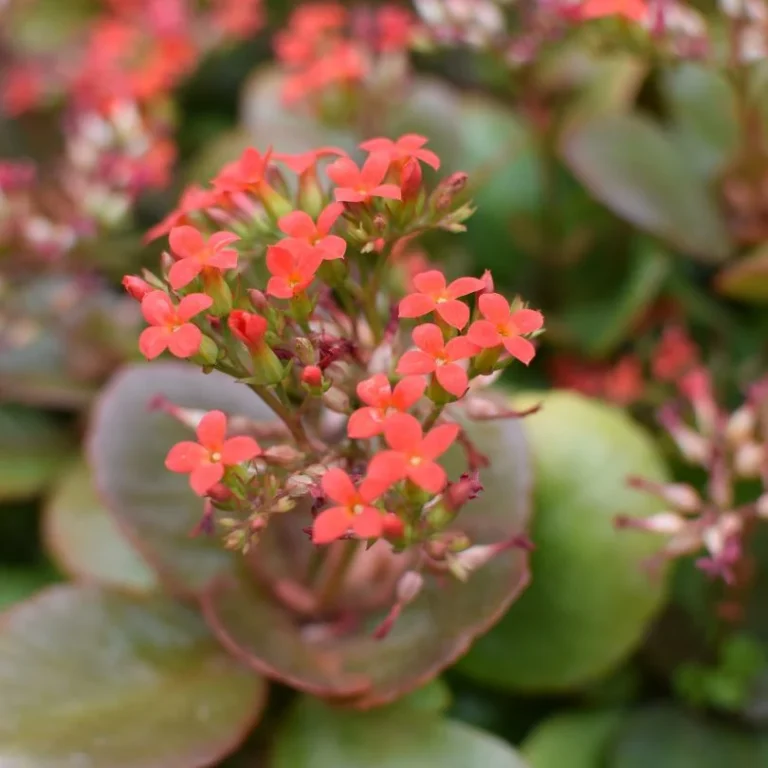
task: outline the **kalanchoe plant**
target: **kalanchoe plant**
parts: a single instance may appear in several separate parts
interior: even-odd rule
[[[170,586],[199,593],[207,621],[226,647],[258,669],[314,694],[352,699],[361,707],[389,701],[437,673],[497,618],[526,582],[527,459],[522,453],[516,411],[482,390],[514,361],[531,362],[543,320],[541,313],[495,293],[490,275],[449,280],[434,268],[407,278],[408,246],[417,236],[436,229],[460,233],[473,210],[462,194],[467,174],[455,173],[428,190],[420,163],[440,168],[424,137],[409,134],[396,140],[372,139],[361,145],[367,156],[360,164],[333,147],[293,157],[249,148],[214,178],[209,189],[189,190],[178,208],[150,236],[169,235],[159,274],[125,277],[125,288],[139,302],[147,324],[138,345],[150,361],[165,351],[201,366],[207,377],[167,364],[129,372],[104,399],[95,422],[91,456],[102,493]],[[119,475],[137,460],[152,481],[180,496],[168,518],[148,501],[155,489],[132,490]],[[169,557],[168,534],[183,519],[187,528],[173,535],[197,537]],[[165,445],[163,457],[137,456],[143,439]],[[201,501],[196,510],[171,472],[184,477]],[[172,422],[179,422],[183,440],[164,443]],[[114,432],[125,417],[133,424],[117,445]],[[486,480],[492,504],[482,504]],[[406,642],[409,656],[395,657]]]

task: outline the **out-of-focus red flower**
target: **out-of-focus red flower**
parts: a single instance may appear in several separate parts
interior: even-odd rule
[[[154,359],[167,349],[178,358],[186,358],[196,353],[200,347],[202,336],[200,329],[190,322],[191,318],[210,307],[214,301],[209,296],[199,293],[191,294],[180,300],[179,306],[174,306],[167,294],[158,290],[147,294],[142,300],[141,307],[145,319],[151,326],[143,331],[139,340],[139,349],[149,359]]]
[[[122,279],[122,284],[126,291],[130,296],[140,302],[144,297],[155,289],[144,280],[134,275],[127,275]]]
[[[205,189],[197,185],[190,185],[182,194],[178,207],[172,211],[160,222],[151,228],[146,234],[143,242],[148,243],[168,233],[174,227],[190,223],[190,214],[210,208],[217,203],[219,197],[214,191]]]
[[[399,52],[407,48],[411,42],[414,26],[414,18],[408,9],[399,6],[388,4],[378,9],[376,16],[377,37],[376,42],[376,48],[383,53]]]
[[[698,349],[682,327],[676,325],[665,328],[652,357],[652,372],[655,377],[663,381],[675,381],[699,364],[699,358]]]
[[[397,200],[401,200],[401,189],[395,184],[381,184],[389,171],[390,162],[386,153],[372,153],[365,162],[361,170],[351,159],[345,157],[341,158],[329,166],[327,170],[328,177],[338,186],[334,191],[337,202],[366,203],[373,197],[379,197]]]
[[[508,302],[504,297],[496,293],[487,293],[480,296],[478,300],[478,308],[485,319],[476,321],[470,327],[466,336],[479,347],[486,349],[502,346],[511,356],[528,365],[535,355],[535,346],[524,335],[537,331],[543,327],[543,315],[536,310],[524,309],[512,311]]]
[[[418,349],[406,351],[398,363],[397,372],[402,375],[434,374],[442,389],[459,398],[466,392],[468,385],[468,376],[466,370],[458,362],[472,357],[479,351],[477,346],[466,337],[459,336],[451,339],[446,343],[441,330],[437,325],[429,323],[415,327],[412,337]]]
[[[374,457],[369,465],[368,476],[372,482],[380,487],[389,487],[400,480],[407,478],[422,489],[432,493],[438,493],[445,487],[447,480],[446,472],[436,461],[455,441],[461,429],[457,424],[447,424],[434,427],[425,436],[418,420],[409,414],[395,414],[387,420],[384,430],[385,441],[391,450],[381,452]]]
[[[223,231],[212,234],[207,241],[199,231],[193,227],[185,225],[171,229],[169,241],[176,262],[171,266],[168,277],[171,287],[177,290],[187,285],[205,270],[225,271],[237,267],[238,251],[227,247],[241,238],[233,233]]]
[[[186,441],[173,445],[166,458],[165,465],[170,471],[190,474],[190,485],[196,494],[203,496],[224,477],[226,468],[252,460],[262,453],[260,446],[252,437],[240,436],[226,439],[227,420],[224,413],[216,410],[208,412],[201,420],[196,431],[199,442]]]
[[[357,489],[348,474],[340,468],[331,468],[322,476],[321,485],[325,495],[338,504],[322,511],[316,518],[312,527],[312,541],[317,544],[329,543],[344,536],[350,531],[360,538],[365,539],[379,538],[383,531],[383,513],[371,504],[381,495],[381,485],[364,480]]]
[[[30,110],[39,104],[45,92],[45,82],[40,71],[37,68],[24,64],[13,66],[8,66],[3,74],[0,84],[0,105],[9,116],[14,117]]]
[[[306,243],[321,254],[323,260],[332,260],[342,258],[346,249],[346,241],[339,236],[330,234],[330,230],[343,211],[343,205],[339,203],[334,203],[327,206],[320,214],[316,224],[305,211],[295,211],[280,218],[278,224],[281,231],[292,238]]]
[[[387,419],[394,414],[408,411],[423,395],[426,387],[426,380],[421,376],[409,376],[397,383],[393,389],[387,377],[383,374],[377,374],[357,384],[357,395],[366,406],[358,409],[351,415],[347,427],[348,436],[355,439],[366,439],[382,433]]]
[[[267,286],[267,293],[276,298],[289,299],[297,296],[305,290],[313,280],[318,269],[323,260],[322,254],[302,241],[288,239],[268,248],[266,262],[268,270],[272,276],[269,280]]]
[[[413,283],[416,291],[402,299],[399,305],[399,317],[404,318],[420,317],[431,312],[436,312],[443,321],[459,330],[466,326],[470,315],[469,307],[459,298],[484,289],[483,280],[471,277],[460,277],[447,286],[444,275],[438,270],[430,270],[414,276]]]
[[[646,0],[583,0],[577,11],[581,19],[591,19],[609,16],[620,16],[636,22],[642,22],[648,15],[648,5]]]
[[[370,153],[386,153],[391,163],[401,166],[409,159],[414,159],[423,162],[438,171],[440,165],[440,159],[435,153],[423,147],[429,141],[426,137],[416,134],[407,134],[394,141],[388,138],[376,138],[368,140],[360,144],[361,148]]]
[[[271,148],[263,155],[254,148],[247,148],[238,160],[224,166],[221,172],[213,179],[212,184],[216,190],[229,193],[242,192],[249,192],[259,195],[265,182],[265,178],[271,159]]]
[[[235,39],[246,39],[260,30],[264,23],[264,13],[261,0],[213,0],[212,7],[212,22],[214,26],[228,37]]]
[[[346,154],[341,148],[330,147],[323,147],[298,154],[293,154],[275,153],[273,156],[275,160],[283,163],[295,173],[300,176],[314,169],[319,159],[328,156],[343,156]]]

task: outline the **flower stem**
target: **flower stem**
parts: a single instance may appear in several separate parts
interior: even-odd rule
[[[434,425],[444,410],[445,404],[435,404],[432,411],[427,418],[424,423],[422,428],[425,433],[434,426]]]
[[[333,605],[343,585],[348,571],[359,549],[359,541],[350,539],[340,542],[338,546],[331,546],[326,551],[325,561],[321,570],[315,589],[320,609],[326,609]]]
[[[274,411],[276,415],[282,419],[296,442],[298,447],[304,450],[311,450],[311,445],[301,422],[301,419],[294,416],[286,405],[272,392],[267,387],[258,385],[251,385],[251,389]]]

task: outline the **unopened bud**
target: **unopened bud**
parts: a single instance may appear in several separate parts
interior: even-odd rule
[[[706,464],[711,456],[711,447],[708,440],[685,425],[671,406],[662,409],[659,414],[659,422],[669,433],[677,445],[682,455],[689,461],[693,463]]]
[[[414,158],[409,158],[403,166],[400,177],[401,198],[403,202],[407,202],[416,198],[419,194],[423,180],[421,166],[418,160]]]
[[[166,413],[176,419],[184,425],[193,430],[196,430],[200,422],[207,412],[204,410],[184,408],[173,403],[163,395],[156,395],[150,399],[147,408],[151,411],[161,411]]]
[[[191,357],[191,360],[202,366],[213,366],[217,362],[219,351],[218,346],[214,340],[207,336],[203,335],[200,346],[197,353]]]
[[[514,546],[514,541],[507,541],[489,545],[474,545],[458,553],[451,558],[449,562],[449,567],[454,576],[462,581],[466,581],[471,573],[487,564],[491,559],[500,553]]]
[[[738,446],[750,440],[753,436],[757,422],[755,410],[751,405],[747,404],[742,406],[732,413],[727,423],[725,432],[728,442],[733,446]]]
[[[304,474],[297,474],[289,477],[285,482],[284,486],[287,493],[295,498],[307,495],[316,483],[316,480]]]
[[[222,483],[218,483],[206,492],[206,495],[213,501],[221,504],[230,501],[233,497],[232,491]]]
[[[148,293],[154,290],[146,281],[139,277],[134,275],[127,275],[122,279],[122,284],[128,294],[137,301],[141,301]]]
[[[263,457],[268,463],[279,466],[289,466],[295,463],[304,457],[303,453],[292,446],[287,444],[280,444],[282,445],[273,446],[269,448],[263,453]]]
[[[255,309],[263,311],[269,308],[269,304],[265,295],[263,292],[257,289],[248,289],[247,294],[252,305]]]
[[[321,369],[315,365],[308,365],[302,370],[301,379],[302,384],[314,394],[319,394],[318,390],[322,390],[323,384],[323,375]]]
[[[494,292],[494,283],[491,271],[486,269],[481,278],[484,284],[484,286],[480,293],[490,293]]]
[[[407,604],[413,601],[418,595],[422,589],[424,584],[424,580],[421,574],[415,571],[406,571],[399,579],[396,586],[396,593],[397,601],[402,604]]]
[[[316,360],[316,353],[314,347],[309,339],[303,337],[299,337],[294,341],[296,355],[301,364],[305,366],[315,366]]]
[[[331,411],[344,414],[349,413],[350,409],[350,404],[348,395],[337,387],[333,386],[323,394],[322,400],[325,406]]]
[[[661,483],[638,477],[629,477],[628,486],[654,495],[663,500],[677,511],[685,513],[693,513],[699,510],[701,506],[701,500],[695,489],[689,485],[682,483]]]
[[[697,424],[701,432],[708,435],[714,431],[718,416],[717,408],[713,395],[711,378],[708,371],[702,368],[698,368],[691,371],[681,378],[679,382],[680,391],[690,400],[694,410]]]
[[[285,513],[293,510],[296,506],[296,500],[288,496],[282,496],[271,506],[270,511],[276,513]]]
[[[737,448],[735,452],[733,461],[736,474],[744,478],[751,478],[760,477],[765,459],[765,453],[764,446],[754,442],[750,441]]]
[[[757,516],[763,519],[768,519],[768,493],[763,493],[758,499],[755,505],[755,509]]]
[[[386,513],[382,520],[382,530],[384,538],[393,539],[397,539],[402,537],[405,531],[405,527],[401,519],[393,513]]]
[[[174,263],[174,259],[170,253],[165,250],[161,255],[160,264],[161,262],[161,268],[164,275],[167,275]]]
[[[649,532],[671,535],[677,534],[683,531],[687,524],[686,520],[678,514],[670,512],[662,512],[643,518],[627,516],[618,516],[615,520],[616,527],[621,528],[632,528]]]
[[[479,471],[475,470],[468,473],[464,473],[457,482],[449,483],[444,493],[444,501],[447,507],[453,512],[457,512],[468,502],[475,499],[482,492],[484,488],[480,478]]]

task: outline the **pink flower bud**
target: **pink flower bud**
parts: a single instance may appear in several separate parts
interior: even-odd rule
[[[321,388],[323,384],[323,375],[321,369],[315,365],[308,365],[302,370],[301,379],[302,383],[311,388]]]
[[[736,474],[743,478],[755,478],[760,477],[765,460],[765,453],[764,446],[752,441],[740,445],[735,452],[733,460],[733,464]]]
[[[421,166],[418,160],[412,157],[407,160],[403,166],[400,176],[401,200],[405,202],[415,199],[419,194],[423,180]]]
[[[233,310],[230,314],[228,320],[228,326],[235,337],[243,343],[250,349],[258,349],[264,342],[264,336],[267,330],[268,324],[265,318],[259,315],[240,310]]]
[[[712,382],[708,371],[702,368],[696,368],[682,377],[679,382],[679,387],[684,396],[688,398],[693,406],[696,417],[696,421],[700,431],[704,434],[710,434],[714,431],[718,417],[718,411],[712,391]]]
[[[625,516],[618,516],[615,520],[615,525],[619,528],[632,528],[649,532],[671,535],[679,534],[683,531],[688,523],[682,516],[671,512],[663,512],[644,518],[640,518]]]
[[[677,445],[682,455],[690,462],[704,465],[709,461],[712,450],[708,440],[685,425],[680,418],[673,407],[667,406],[661,410],[658,417],[661,424],[669,433]]]
[[[122,279],[122,284],[128,294],[137,301],[141,301],[146,295],[155,289],[140,277],[133,275],[127,275]]]
[[[399,579],[396,586],[396,591],[397,601],[402,604],[407,604],[413,601],[418,595],[422,589],[424,584],[424,580],[421,574],[415,571],[406,571]]]
[[[727,423],[725,432],[727,440],[731,445],[736,446],[744,443],[750,440],[753,436],[757,421],[755,410],[751,405],[747,404],[742,406],[732,413]]]
[[[755,505],[755,509],[757,516],[763,519],[768,519],[768,493],[763,493],[758,499]]]
[[[491,271],[486,269],[481,278],[484,283],[484,287],[480,293],[494,293],[494,283]]]

